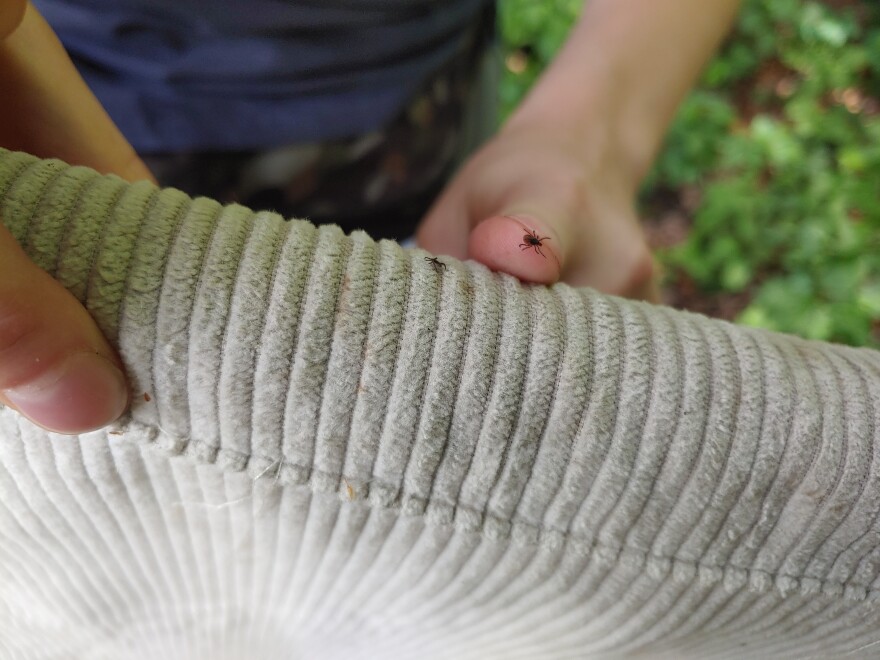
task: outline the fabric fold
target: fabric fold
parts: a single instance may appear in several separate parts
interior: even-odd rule
[[[39,430],[9,409],[0,409],[0,656],[30,658],[198,658],[389,657],[393,658],[592,657],[733,657],[749,652],[781,655],[854,653],[879,639],[880,478],[876,478],[880,412],[880,353],[760,331],[567,286],[529,287],[472,263],[441,257],[443,268],[394,243],[229,205],[20,154],[0,150],[0,218],[32,258],[83,302],[121,354],[134,392],[131,413],[107,430],[68,439]]]

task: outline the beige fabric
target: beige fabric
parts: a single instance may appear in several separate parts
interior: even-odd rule
[[[880,635],[878,573],[880,354],[804,341],[562,286],[528,288],[475,264],[445,259],[445,271],[393,243],[219,204],[19,154],[0,152],[0,216],[31,256],[85,302],[125,360],[136,396],[131,414],[108,431],[67,438],[42,432],[8,409],[0,409],[0,658],[346,658],[839,657],[875,657]]]

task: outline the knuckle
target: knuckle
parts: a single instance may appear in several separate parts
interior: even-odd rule
[[[12,387],[30,378],[50,356],[46,353],[48,348],[44,335],[44,331],[39,318],[29,306],[15,300],[4,299],[0,301],[0,390]]]

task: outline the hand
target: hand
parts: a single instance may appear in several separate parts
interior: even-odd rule
[[[104,426],[118,417],[127,406],[128,390],[118,359],[92,320],[76,299],[46,273],[30,262],[8,231],[0,224],[0,402],[13,407],[39,425],[62,434],[83,432]]]
[[[638,222],[634,206],[635,182],[597,147],[591,162],[570,134],[522,122],[508,126],[466,163],[435,204],[416,233],[419,246],[436,253],[480,261],[492,269],[512,274],[524,281],[548,284],[561,279],[573,285],[590,286],[610,294],[660,301],[654,277],[654,262]]]
[[[565,43],[495,139],[475,155],[458,174],[425,219],[416,237],[422,248],[461,258],[471,258],[527,281],[549,283],[561,279],[576,285],[588,285],[606,292],[659,301],[653,261],[637,221],[634,204],[637,187],[657,153],[677,107],[732,24],[741,0],[718,0],[709,4],[698,0],[590,0]]]
[[[8,231],[0,223],[0,402],[16,409],[40,426],[60,433],[78,433],[99,428],[113,421],[126,409],[128,390],[119,360],[86,311],[71,294],[29,260]],[[0,89],[4,89],[4,102],[0,108],[0,145],[46,156],[55,156],[131,179],[152,177],[81,80],[57,39],[31,5],[23,0],[0,1]]]

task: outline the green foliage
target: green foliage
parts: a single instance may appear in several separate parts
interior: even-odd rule
[[[696,187],[702,192],[687,241],[661,255],[673,277],[691,279],[708,295],[748,294],[749,303],[738,318],[740,322],[813,338],[880,347],[880,81],[880,9],[870,0],[847,3],[848,9],[837,9],[823,2],[745,0],[734,34],[706,69],[700,84],[683,104],[643,192],[647,200],[661,190],[674,191]],[[502,0],[501,23],[508,53],[528,55],[522,74],[509,73],[504,88],[506,108],[512,107],[565,38],[566,30],[578,13],[579,1]]]
[[[506,116],[521,100],[541,72],[552,59],[566,39],[584,4],[584,0],[501,0],[498,5],[500,30],[502,37],[504,54],[508,61],[507,74],[502,80],[500,92],[502,116]],[[515,58],[514,72],[510,70],[510,58]],[[519,71],[519,65],[525,67]]]
[[[819,2],[745,2],[738,30],[707,71],[701,89],[688,100],[671,133],[667,149],[658,162],[651,184],[674,187],[699,181],[705,191],[687,242],[667,254],[667,264],[684,272],[708,292],[750,292],[751,302],[737,320],[745,323],[815,338],[863,345],[880,343],[876,330],[880,314],[880,116],[873,95],[877,93],[880,74],[872,49],[878,45],[877,12],[865,12],[860,23],[852,13],[836,11]],[[735,118],[725,128],[715,124],[704,127],[688,115],[706,92],[716,94],[716,102],[727,106]],[[715,148],[697,152],[676,142],[678,135],[698,133]],[[769,89],[761,85],[762,75],[773,83]]]

